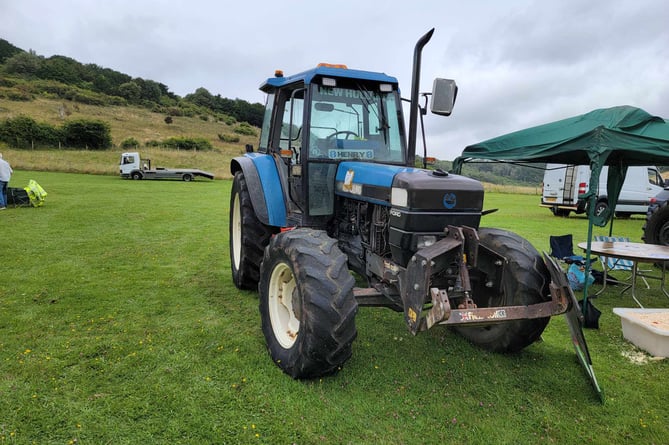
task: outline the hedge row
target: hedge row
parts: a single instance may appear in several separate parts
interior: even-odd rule
[[[110,148],[112,144],[110,125],[102,121],[81,119],[68,121],[58,128],[46,123],[39,123],[27,116],[19,116],[14,118],[9,118],[0,122],[0,140],[15,148],[60,147],[77,148],[99,150]]]

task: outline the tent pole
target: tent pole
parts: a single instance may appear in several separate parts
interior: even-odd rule
[[[582,312],[585,318],[587,314],[587,305],[589,282],[588,277],[590,276],[591,268],[591,248],[593,228],[593,222],[590,216],[593,212],[592,212],[594,205],[594,196],[589,198],[593,205],[589,206],[589,210],[587,244],[585,262],[585,280],[583,294],[583,299]]]
[[[599,177],[601,173],[601,166],[598,166],[594,160],[591,160],[590,168],[591,172],[589,188],[587,195],[588,232],[585,265],[585,282],[583,292],[583,296],[582,313],[585,318],[587,315],[588,289],[589,287],[588,278],[591,272],[591,249],[595,212],[597,197],[594,190],[596,190],[599,182]]]

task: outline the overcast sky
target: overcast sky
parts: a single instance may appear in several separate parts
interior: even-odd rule
[[[437,29],[423,53],[422,91],[429,91],[434,77],[455,78],[460,90],[452,117],[426,117],[429,154],[450,161],[468,145],[509,132],[606,107],[629,104],[669,119],[669,2],[662,0],[508,0],[500,1],[401,0],[287,1],[147,0],[0,0],[0,37],[17,46],[44,56],[61,55],[165,84],[181,97],[203,86],[213,94],[264,103],[264,96],[257,87],[278,68],[288,75],[310,68],[320,62],[343,63],[352,68],[384,72],[399,79],[404,98],[410,95],[412,52],[417,39],[433,27]]]

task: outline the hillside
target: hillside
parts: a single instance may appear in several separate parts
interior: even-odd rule
[[[164,122],[164,114],[133,106],[97,106],[72,103],[50,99],[36,99],[27,103],[0,99],[0,121],[22,115],[29,116],[38,121],[57,125],[67,118],[92,118],[102,120],[110,125],[114,148],[108,150],[90,151],[49,149],[45,150],[21,150],[0,144],[5,157],[15,169],[77,172],[99,174],[117,174],[118,158],[122,150],[120,143],[129,138],[134,138],[140,143],[139,150],[143,156],[151,158],[159,165],[170,167],[195,167],[210,171],[219,178],[228,177],[229,162],[231,158],[243,152],[246,143],[257,146],[257,136],[234,133],[239,124],[228,124],[212,119],[204,120],[200,117],[174,117],[171,125]],[[214,150],[196,152],[145,147],[146,142],[180,136],[206,138],[212,145]],[[238,138],[240,142],[223,142],[219,136],[233,140]],[[63,109],[70,115],[63,116]]]

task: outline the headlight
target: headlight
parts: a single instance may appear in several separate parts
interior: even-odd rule
[[[393,187],[391,190],[391,203],[393,206],[404,207],[408,207],[408,193],[406,189],[399,188]]]
[[[417,248],[420,249],[426,247],[428,247],[436,243],[437,239],[438,238],[434,235],[423,235],[417,237]]]

